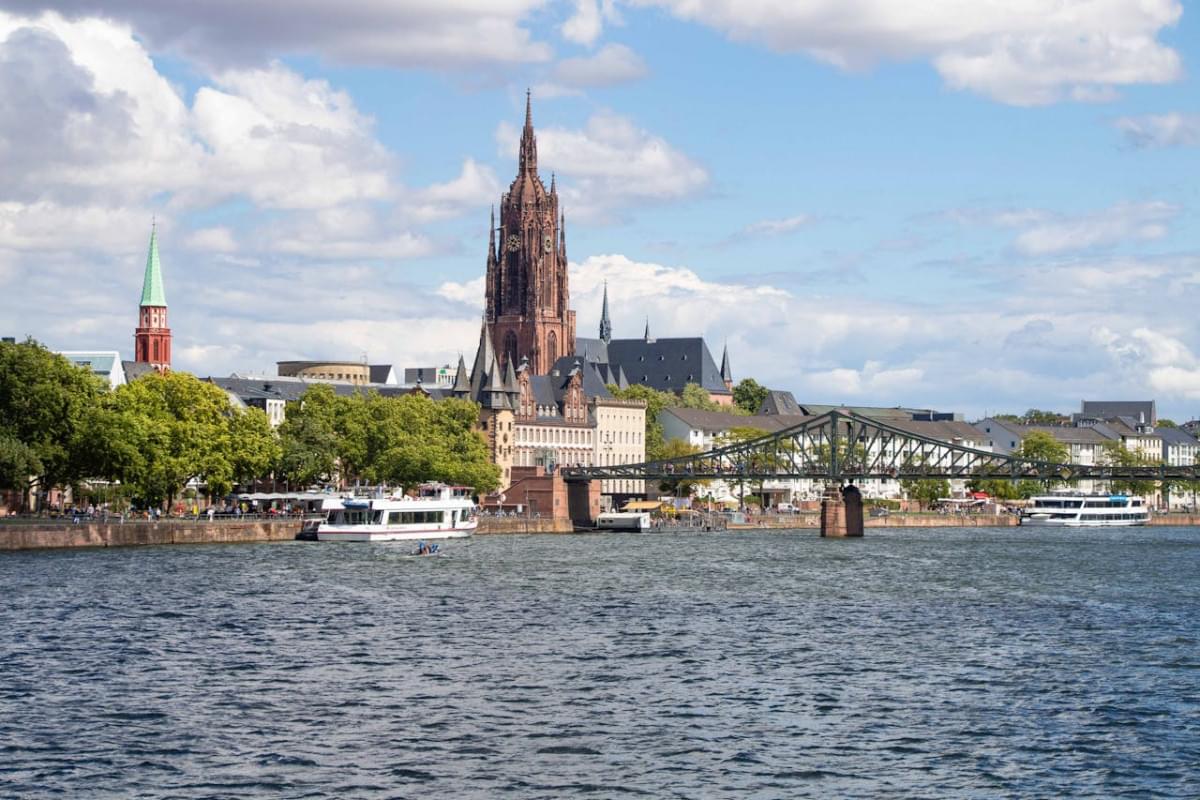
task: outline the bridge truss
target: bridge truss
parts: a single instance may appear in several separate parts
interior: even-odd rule
[[[1053,481],[1096,480],[1197,480],[1198,467],[1058,464],[987,451],[918,434],[880,420],[865,417],[845,409],[836,409],[780,431],[687,456],[635,464],[562,468],[562,475],[569,481],[603,479],[666,480],[691,479],[745,480],[808,479],[836,482],[869,479],[982,478]]]

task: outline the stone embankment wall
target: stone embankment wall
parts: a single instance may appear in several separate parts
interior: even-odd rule
[[[299,522],[294,520],[282,522],[260,521],[207,523],[162,521],[157,523],[150,522],[55,524],[0,524],[0,550],[17,550],[47,548],[136,546],[164,544],[243,543],[292,540],[299,530]]]
[[[540,518],[526,519],[522,517],[494,517],[484,516],[479,518],[479,526],[476,533],[481,535],[494,534],[547,533],[573,533],[573,523],[568,519],[560,519]]]

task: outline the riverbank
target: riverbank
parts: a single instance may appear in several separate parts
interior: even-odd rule
[[[0,551],[44,549],[219,543],[256,543],[294,540],[300,524],[294,519],[281,521],[268,520],[201,522],[185,520],[150,522],[101,523],[97,522],[0,524]],[[1011,516],[917,514],[913,513],[866,518],[866,528],[964,528],[1017,526],[1017,517]],[[574,531],[570,521],[541,518],[503,517],[482,517],[476,535],[530,534],[565,534]],[[729,530],[745,531],[768,529],[819,529],[819,516],[804,515],[771,515],[727,526]],[[1170,514],[1151,517],[1150,526],[1200,526],[1200,515]]]

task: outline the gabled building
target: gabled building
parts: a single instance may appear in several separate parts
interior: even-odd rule
[[[126,383],[124,364],[117,351],[59,351],[59,355],[63,356],[76,365],[88,368],[91,372],[104,380],[111,390]]]
[[[706,391],[712,400],[723,405],[732,405],[733,376],[727,347],[719,368],[703,337],[676,337],[659,339],[651,336],[648,321],[642,338],[614,339],[608,311],[608,298],[606,285],[599,329],[600,336],[595,339],[580,337],[576,339],[575,355],[605,377],[607,383],[646,386],[657,390],[681,394],[688,384],[696,384]]]

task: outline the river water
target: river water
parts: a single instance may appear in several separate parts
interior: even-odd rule
[[[1198,797],[1200,789],[1200,529],[1145,528],[1115,531],[1004,529],[869,529],[866,540],[822,540],[812,531],[721,534],[479,537],[436,558],[410,558],[404,545],[287,543],[0,553],[0,797],[562,798],[567,797]]]

